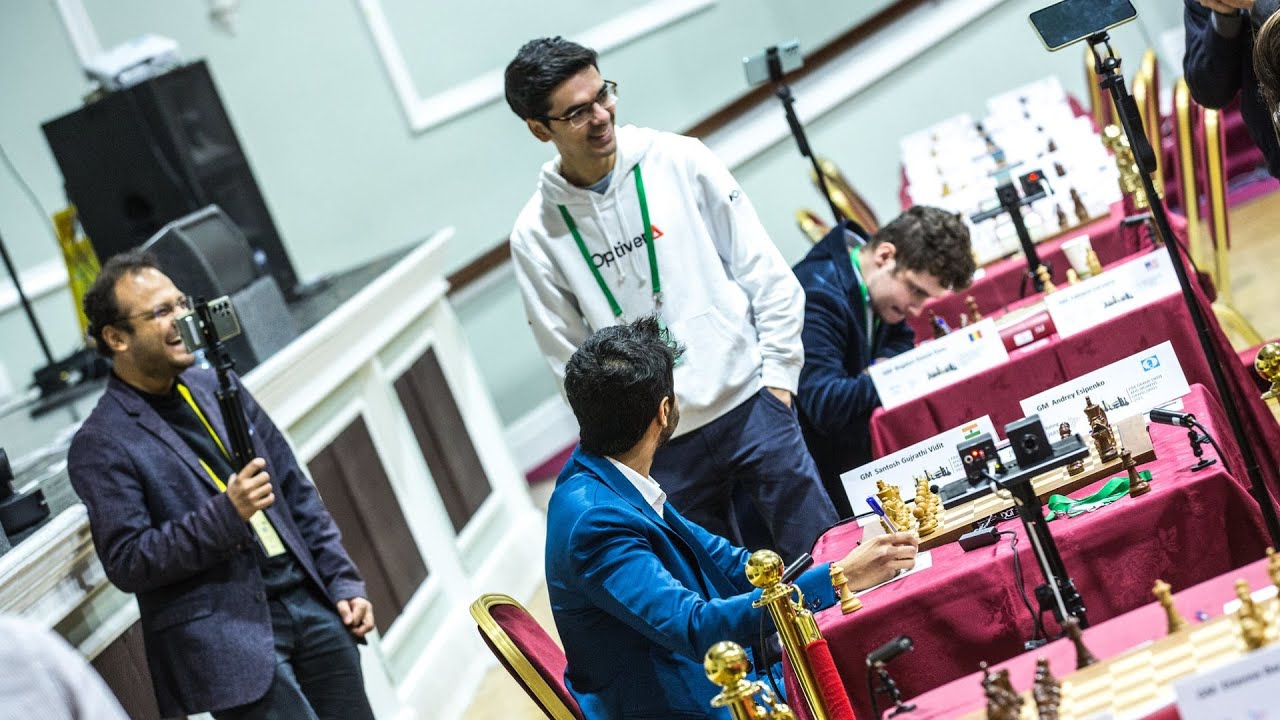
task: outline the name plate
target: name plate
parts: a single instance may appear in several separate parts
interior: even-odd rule
[[[841,474],[842,483],[856,514],[871,512],[864,499],[875,494],[877,479],[899,486],[903,501],[914,500],[916,487],[913,478],[929,473],[935,484],[942,485],[963,477],[964,472],[956,445],[987,432],[995,439],[995,430],[989,415],[943,432],[930,438]]]
[[[1060,337],[1069,337],[1106,322],[1122,314],[1180,291],[1180,286],[1166,250],[1157,250],[1120,265],[1113,267],[1098,275],[1065,287],[1044,297],[1044,302]]]
[[[1280,646],[1273,645],[1252,652],[1228,664],[1201,674],[1176,680],[1173,684],[1179,715],[1184,718],[1211,718],[1251,720],[1273,716],[1276,703],[1276,689],[1280,682]]]
[[[1088,436],[1088,426],[1084,411],[1086,397],[1104,408],[1112,425],[1122,419],[1147,412],[1157,406],[1186,395],[1190,390],[1187,381],[1169,340],[1023,400],[1019,403],[1025,417],[1038,413],[1050,438],[1056,438],[1059,424],[1068,421],[1073,432]]]
[[[992,319],[985,319],[977,323],[961,328],[943,337],[926,342],[910,351],[874,364],[868,370],[883,406],[890,409],[943,387],[972,376],[1007,361],[1008,354]]]

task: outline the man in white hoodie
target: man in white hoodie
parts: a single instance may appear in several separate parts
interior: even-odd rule
[[[655,313],[674,339],[687,347],[674,376],[682,419],[677,435],[658,451],[652,471],[675,507],[695,522],[724,537],[739,538],[731,505],[739,487],[749,496],[771,535],[771,546],[788,561],[809,550],[818,534],[838,519],[802,437],[791,401],[804,359],[800,336],[804,314],[803,291],[761,224],[749,200],[723,164],[699,140],[654,130],[614,124],[618,85],[601,77],[594,51],[558,37],[533,40],[522,47],[505,72],[507,102],[538,140],[552,143],[560,154],[543,166],[536,192],[520,213],[511,236],[512,255],[526,311],[539,346],[561,384],[572,353],[594,330]]]

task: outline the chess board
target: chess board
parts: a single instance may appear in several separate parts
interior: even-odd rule
[[[1143,717],[1175,701],[1173,682],[1178,679],[1211,670],[1243,656],[1248,652],[1234,614],[1228,614],[1186,628],[1060,678],[1062,694],[1058,717],[1062,720],[1085,720],[1102,717],[1124,720]],[[1275,643],[1280,619],[1280,601],[1273,598],[1261,601],[1255,593],[1255,603],[1267,621],[1267,645]],[[1020,717],[1026,720],[1037,720],[1038,716],[1035,704],[1027,687]],[[965,716],[975,720],[987,717],[984,711]]]
[[[943,511],[942,520],[934,531],[921,537],[919,548],[925,550],[955,541],[989,516],[1015,507],[1013,501],[992,493]],[[1071,476],[1065,466],[1033,478],[1032,484],[1042,501],[1054,494],[1068,494],[1099,480],[1125,473],[1119,456],[1107,462],[1101,461],[1091,441],[1086,439],[1090,453],[1084,461],[1084,471]],[[1120,437],[1121,444],[1130,450],[1136,463],[1140,465],[1156,458],[1143,416],[1139,415],[1118,422],[1113,427]]]

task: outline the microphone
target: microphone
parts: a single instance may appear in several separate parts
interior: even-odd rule
[[[913,642],[908,636],[900,635],[869,653],[866,658],[869,667],[886,663],[892,660],[901,654],[913,648]]]
[[[1187,413],[1158,408],[1153,408],[1150,412],[1150,421],[1160,424],[1191,428],[1197,424],[1194,417],[1191,413]]]

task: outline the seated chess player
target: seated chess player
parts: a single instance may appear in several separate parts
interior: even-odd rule
[[[655,317],[646,317],[632,323],[602,328],[587,339],[566,364],[565,392],[580,426],[580,445],[561,473],[549,503],[546,572],[553,616],[568,659],[566,682],[587,718],[730,718],[728,709],[711,709],[709,702],[719,689],[706,679],[702,665],[704,653],[717,641],[730,640],[746,646],[758,641],[765,610],[751,607],[760,594],[744,577],[748,553],[686,519],[667,502],[659,478],[649,477],[654,453],[675,431],[680,415],[673,383],[673,368],[684,349],[668,342]],[[912,533],[901,533],[871,538],[837,562],[854,590],[867,588],[913,566],[919,540]],[[825,607],[834,601],[828,566],[803,573],[797,581],[811,607]]]
[[[853,509],[840,481],[841,473],[871,461],[869,417],[880,402],[866,369],[875,362],[904,352],[914,347],[914,333],[905,321],[908,313],[918,315],[926,300],[969,285],[975,270],[968,229],[957,215],[937,208],[916,205],[870,236],[858,224],[847,221],[830,232],[793,269],[806,293],[805,320],[802,335],[805,360],[796,397],[804,436],[824,483],[841,517],[853,516]]]

